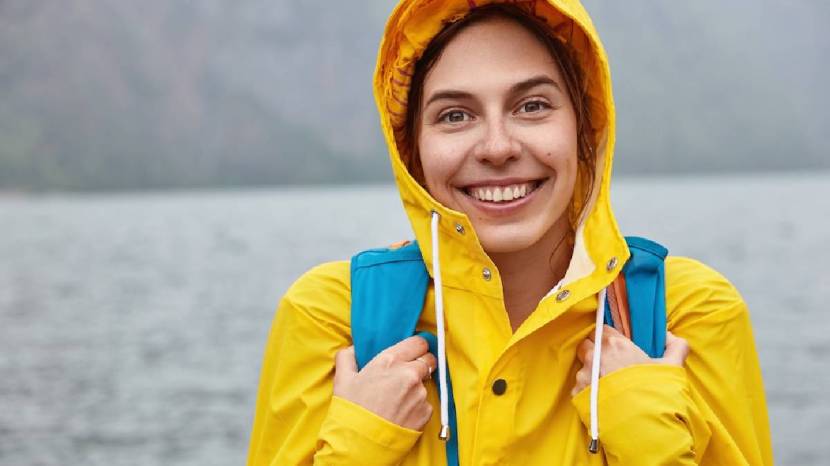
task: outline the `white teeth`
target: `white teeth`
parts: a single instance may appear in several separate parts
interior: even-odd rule
[[[523,183],[519,184],[506,186],[499,186],[472,188],[468,192],[471,196],[480,201],[501,202],[506,202],[522,198],[529,194],[534,189],[534,185],[530,183]]]

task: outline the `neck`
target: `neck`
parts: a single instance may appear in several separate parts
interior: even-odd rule
[[[514,333],[535,309],[541,300],[565,275],[572,253],[569,239],[570,229],[566,218],[559,221],[535,244],[523,250],[507,253],[495,253],[489,255],[498,268],[502,282],[505,305],[512,329]]]

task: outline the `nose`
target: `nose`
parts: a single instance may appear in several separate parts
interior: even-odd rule
[[[487,125],[482,139],[478,145],[475,155],[479,162],[496,166],[500,166],[518,158],[520,153],[520,147],[518,143],[511,135],[505,125],[503,121],[492,121]]]

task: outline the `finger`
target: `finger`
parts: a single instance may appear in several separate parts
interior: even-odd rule
[[[392,357],[397,361],[407,362],[412,361],[416,358],[423,355],[429,351],[429,346],[427,342],[423,337],[417,336],[411,336],[386,349],[382,352]]]
[[[437,360],[433,354],[429,352],[428,352],[418,358],[419,359],[426,363],[428,367],[429,367],[431,372],[435,370],[437,367]]]
[[[436,361],[434,357],[431,353],[426,353],[425,355],[417,357],[412,361],[404,364],[409,367],[410,367],[419,374],[421,380],[429,378],[436,367]]]
[[[590,374],[587,370],[587,366],[585,366],[576,373],[575,379],[576,381],[574,386],[571,391],[572,397],[581,391],[590,384]]]
[[[679,364],[683,364],[689,353],[689,347],[688,343],[685,339],[678,337],[672,335],[667,341],[666,350],[664,353],[664,357],[669,357],[674,359]]]
[[[431,404],[427,403],[423,403],[422,412],[422,424],[425,425],[430,419],[433,412],[433,408]]]
[[[590,383],[591,379],[591,374],[588,366],[585,366],[577,372],[576,377],[576,381],[577,385],[584,386]]]
[[[667,345],[671,342],[680,339],[680,337],[678,337],[670,331],[667,330],[666,335],[666,339]]]
[[[609,335],[622,335],[621,333],[608,324],[603,324],[603,334],[602,336],[604,341]],[[588,338],[589,340],[594,341],[595,339],[595,332],[596,328],[594,326],[594,330],[589,333]]]
[[[603,330],[603,340],[606,340],[612,337],[625,337],[623,334],[613,327],[609,325],[605,324]]]
[[[675,365],[682,366],[686,359],[689,353],[689,346],[687,341],[680,337],[675,336],[671,332],[667,332],[665,352],[662,359],[666,362]]]
[[[687,342],[684,338],[676,336],[676,335],[669,331],[666,331],[666,348],[674,347],[679,346],[688,346]]]
[[[577,350],[577,357],[584,365],[588,359],[588,355],[593,353],[594,346],[594,342],[589,339],[585,339],[579,346]]]
[[[432,366],[430,366],[421,358],[417,358],[414,360],[404,364],[407,369],[415,372],[418,376],[418,380],[423,381],[427,379],[431,376],[433,370]]]
[[[354,346],[348,346],[350,347],[338,351],[335,356],[335,376],[334,374],[335,381],[344,377],[356,375],[358,371],[355,355]]]

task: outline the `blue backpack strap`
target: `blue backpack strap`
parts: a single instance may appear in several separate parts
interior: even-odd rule
[[[376,354],[404,339],[413,335],[423,306],[429,281],[429,277],[417,243],[413,243],[397,249],[374,249],[362,252],[354,256],[351,261],[351,329],[358,369],[362,369]]]
[[[665,347],[666,325],[665,278],[664,260],[669,252],[665,247],[653,241],[644,238],[631,236],[625,238],[631,254],[622,271],[624,275],[630,315],[631,334],[632,340],[652,358],[662,357]],[[609,304],[606,304],[605,322],[613,326]]]
[[[416,241],[396,249],[385,248],[368,250],[355,255],[351,261],[351,330],[357,364],[360,370],[375,356],[383,350],[415,334],[417,324],[423,308],[430,278]],[[458,466],[457,424],[451,382],[448,375],[448,401],[451,435],[446,444],[447,466]],[[428,341],[430,351],[437,359],[437,338],[429,332],[417,333]],[[437,371],[432,376],[437,383]]]

